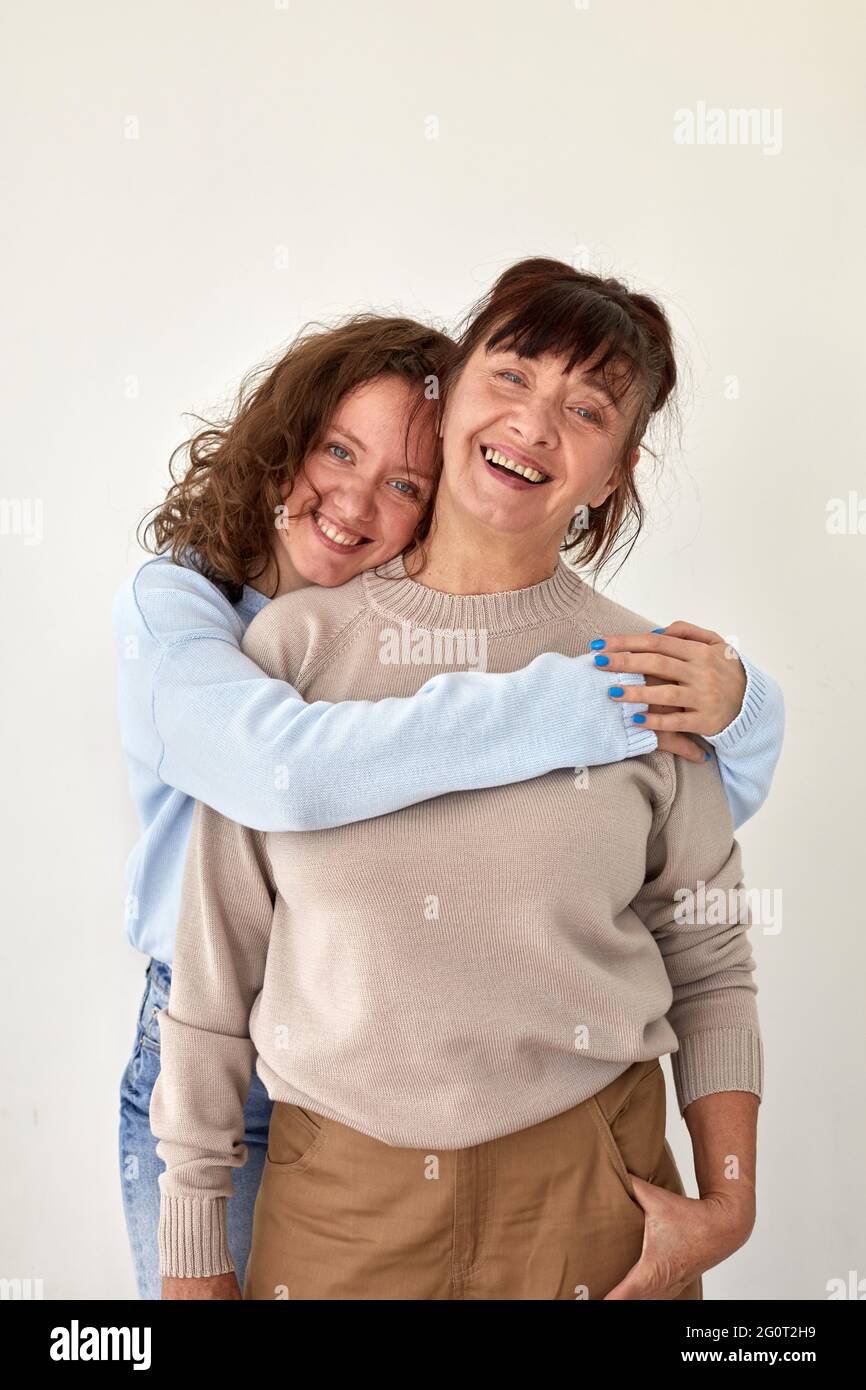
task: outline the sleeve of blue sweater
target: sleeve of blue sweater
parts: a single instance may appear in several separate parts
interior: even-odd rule
[[[720,733],[705,738],[715,749],[724,790],[731,809],[734,827],[738,828],[757,811],[767,798],[784,739],[785,721],[784,700],[782,690],[772,677],[755,666],[743,653],[737,651],[746,673],[747,681],[741,708],[735,719]]]
[[[241,649],[244,627],[233,607],[215,586],[191,567],[146,563],[119,591],[112,610],[116,637],[125,641],[140,634],[156,652],[148,712],[162,748],[157,772],[160,779],[252,830],[274,831],[322,829],[375,817],[442,794],[524,781],[559,768],[592,766],[655,750],[656,734],[631,722],[632,713],[648,710],[646,703],[627,706],[611,701],[590,653],[575,658],[548,652],[514,673],[448,672],[435,675],[412,697],[376,701],[306,702],[290,684],[267,676]],[[643,684],[643,676],[610,671],[620,684]],[[741,789],[757,781],[741,768],[736,784]],[[730,750],[727,744],[718,750],[720,766]]]

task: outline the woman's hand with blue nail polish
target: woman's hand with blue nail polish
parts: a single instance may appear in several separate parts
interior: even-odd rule
[[[620,671],[643,675],[645,684],[626,687],[609,686],[610,699],[650,705],[647,716],[633,717],[635,722],[656,732],[658,748],[697,762],[707,761],[704,750],[689,735],[708,736],[721,732],[739,715],[746,685],[745,671],[737,653],[719,633],[680,620],[666,627],[642,633],[614,634],[591,640],[590,649],[605,648],[605,656],[595,655],[595,666],[609,674]]]

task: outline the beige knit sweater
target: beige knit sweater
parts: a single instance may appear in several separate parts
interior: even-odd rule
[[[438,1150],[473,1145],[542,1121],[596,1093],[635,1061],[670,1053],[679,1108],[712,1091],[762,1091],[763,1059],[739,849],[715,759],[698,765],[659,751],[586,771],[569,769],[508,786],[448,795],[360,823],[309,833],[262,833],[235,824],[200,802],[194,806],[168,1008],[160,1013],[161,1069],[149,1112],[161,1159],[161,1273],[204,1276],[233,1268],[225,1230],[232,1169],[245,1163],[243,1111],[254,1061],[271,1098],[303,1106],[392,1145]],[[242,648],[270,674],[291,682],[310,702],[412,695],[448,663],[467,666],[483,647],[487,670],[516,670],[545,650],[580,655],[600,632],[645,631],[657,625],[596,593],[561,560],[552,578],[528,588],[485,596],[450,596],[410,580],[399,558],[336,589],[308,589],[276,599],[250,624]]]

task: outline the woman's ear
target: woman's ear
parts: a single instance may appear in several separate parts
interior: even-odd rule
[[[588,499],[588,504],[596,508],[602,505],[616,488],[618,480],[618,470],[614,469],[603,486],[596,495],[596,497]],[[633,469],[639,460],[641,451],[638,445],[630,455],[627,462],[629,468]]]
[[[611,479],[596,495],[588,500],[588,505],[594,508],[600,507],[615,489],[616,485],[616,479]]]

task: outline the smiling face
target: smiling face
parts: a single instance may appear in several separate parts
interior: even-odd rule
[[[600,506],[617,484],[620,459],[636,405],[631,396],[617,406],[592,371],[592,363],[583,363],[563,376],[564,359],[548,353],[532,359],[501,347],[489,352],[481,345],[471,354],[446,403],[441,428],[444,450],[443,472],[437,499],[437,516],[441,507],[462,518],[463,529],[481,528],[520,537],[540,555],[556,552],[579,505]],[[630,462],[638,460],[639,449],[633,450]]]
[[[406,443],[408,416],[422,389],[394,376],[380,376],[344,396],[321,440],[310,452],[292,490],[282,489],[288,516],[275,533],[282,570],[288,565],[303,581],[331,587],[345,583],[359,573],[395,556],[408,544],[432,496],[436,483],[435,403],[423,401]]]

